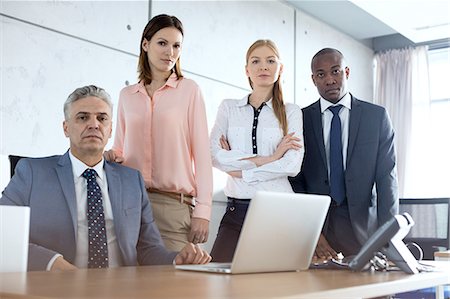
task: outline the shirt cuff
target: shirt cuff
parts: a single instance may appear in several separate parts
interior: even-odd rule
[[[192,214],[192,217],[205,219],[209,221],[211,220],[211,204],[209,205],[201,204],[197,201],[196,200],[196,204]]]
[[[54,255],[50,261],[49,261],[47,266],[46,271],[50,271],[54,263],[58,257],[64,257],[60,254],[55,254],[57,255]]]
[[[246,170],[242,170],[242,179],[247,183],[251,183],[256,181],[256,178],[254,176],[254,169],[248,169]]]
[[[255,155],[257,154],[249,154],[240,152],[230,153],[230,151],[222,150],[217,153],[216,158],[216,159],[219,164],[224,165],[230,166],[237,169],[249,169],[257,167],[255,166],[257,165],[252,162],[245,159],[250,158],[257,156]]]
[[[255,163],[249,160],[241,160],[239,161],[240,165],[239,165],[242,170],[247,170],[254,169],[258,166]]]

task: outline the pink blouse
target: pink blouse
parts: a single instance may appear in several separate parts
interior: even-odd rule
[[[153,94],[153,98],[149,97],[143,84],[140,83],[123,88],[119,97],[117,123],[113,150],[124,157],[123,165],[138,169],[142,174],[147,188],[154,188],[162,191],[182,193],[192,195],[197,202],[192,216],[210,220],[213,184],[212,179],[212,165],[209,144],[209,140],[205,107],[202,94],[197,84],[192,80],[184,78],[177,80],[176,75],[172,74],[164,85]]]

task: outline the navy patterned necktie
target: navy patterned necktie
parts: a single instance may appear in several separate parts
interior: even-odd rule
[[[106,229],[101,190],[96,180],[97,174],[94,169],[86,169],[82,176],[87,179],[87,209],[88,231],[88,240],[89,244],[88,247],[89,251],[88,262],[88,268],[108,268],[108,251]]]
[[[330,136],[330,194],[333,200],[338,204],[342,204],[345,199],[345,184],[343,162],[342,144],[341,129],[341,123],[339,115],[339,111],[344,106],[340,105],[335,106],[331,106],[328,108],[333,114],[331,125]]]

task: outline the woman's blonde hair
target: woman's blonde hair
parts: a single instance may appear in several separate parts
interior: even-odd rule
[[[288,131],[286,112],[284,103],[282,90],[280,82],[280,74],[273,86],[272,95],[272,103],[275,115],[279,121],[280,127],[283,131],[283,135],[287,135]],[[277,47],[273,41],[266,39],[261,39],[254,42],[249,48],[246,55],[246,63],[248,64],[251,53],[257,48],[264,46],[266,46],[272,50],[278,59],[280,59],[280,55]],[[249,76],[248,80],[251,87],[253,90],[253,84]]]

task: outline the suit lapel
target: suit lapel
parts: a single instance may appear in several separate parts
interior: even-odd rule
[[[314,133],[314,136],[318,145],[319,151],[325,168],[327,168],[327,162],[324,143],[323,132],[322,120],[322,116],[320,108],[320,101],[318,101],[311,106],[312,110],[311,120]]]
[[[77,234],[77,222],[78,224],[77,215],[77,206],[75,188],[72,167],[69,156],[67,151],[60,159],[57,166],[55,168],[62,190],[64,194],[67,205],[69,209],[72,220],[73,227],[75,237]]]
[[[349,131],[349,136],[347,154],[347,165],[348,165],[355,145],[356,139],[358,132],[362,111],[360,103],[352,96],[351,105],[352,108],[350,112]]]
[[[122,221],[122,189],[120,177],[117,171],[113,168],[109,162],[105,161],[104,167],[107,179],[108,188],[107,192],[108,192],[112,208],[113,215],[114,219],[114,227],[117,237],[120,236],[121,225],[120,224]],[[120,241],[120,238],[118,237],[117,240]]]

